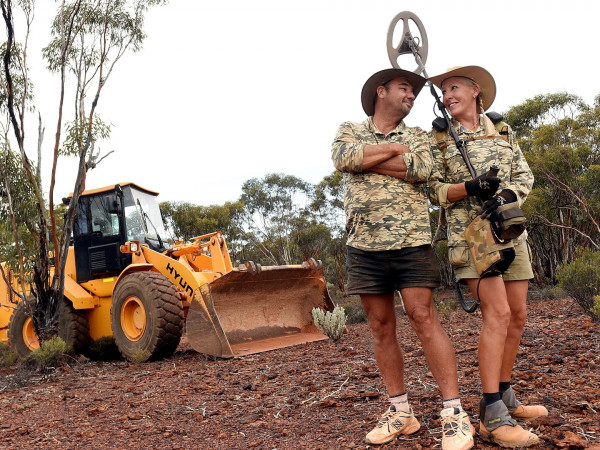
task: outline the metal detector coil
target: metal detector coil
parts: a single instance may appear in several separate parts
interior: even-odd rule
[[[418,53],[420,58],[417,61],[417,67],[413,72],[419,75],[424,70],[428,52],[428,39],[423,25],[419,18],[413,13],[409,11],[403,11],[395,16],[389,26],[387,38],[387,49],[389,58],[391,63],[394,68],[401,68],[398,63],[398,56],[405,54],[411,54]],[[402,33],[402,40],[398,46],[394,47],[393,42],[394,29],[401,20],[403,26]],[[409,20],[415,23],[421,37],[413,37],[409,27]]]
[[[428,52],[428,39],[423,25],[419,18],[413,13],[409,11],[403,11],[395,16],[389,26],[387,38],[387,49],[389,58],[391,63],[394,68],[400,69],[398,62],[398,56],[405,54],[413,54],[418,67],[412,71],[417,74],[422,74],[425,78],[429,78],[425,68]],[[457,144],[458,149],[466,163],[473,178],[475,178],[476,174],[473,167],[468,158],[465,146],[465,142],[459,140],[453,128],[447,112],[440,98],[436,92],[433,84],[428,79],[427,84],[436,102],[436,106],[442,114],[445,125],[444,129],[448,129],[451,136]],[[478,300],[469,301],[464,297],[459,283],[456,279],[453,270],[453,278],[459,301],[463,309],[468,313],[472,313],[477,309],[480,304]],[[394,47],[393,42],[394,29],[401,20],[403,25],[402,36],[402,40],[398,46]],[[409,21],[414,22],[421,37],[414,37],[411,32],[409,26]]]

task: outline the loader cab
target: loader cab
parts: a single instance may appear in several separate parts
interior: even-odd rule
[[[73,232],[73,241],[77,282],[81,283],[91,280],[119,275],[131,262],[131,254],[121,254],[120,249],[121,245],[130,240],[138,240],[149,245],[153,250],[161,251],[165,249],[166,235],[157,200],[158,193],[142,188],[132,183],[124,183],[103,188],[85,191],[80,196],[77,207]]]

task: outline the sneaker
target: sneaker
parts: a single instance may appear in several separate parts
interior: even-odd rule
[[[391,441],[401,434],[411,434],[417,432],[420,428],[420,424],[415,417],[411,407],[410,412],[396,411],[393,404],[382,416],[374,429],[367,434],[365,440],[367,444],[380,445]]]
[[[518,401],[516,398],[514,390],[511,387],[502,394],[502,400],[506,406],[511,416],[515,419],[525,422],[530,422],[541,416],[548,416],[548,411],[543,405],[525,405]]]
[[[532,446],[540,443],[540,439],[534,434],[522,428],[510,415],[506,406],[501,399],[495,402],[490,405],[486,406],[483,399],[480,404],[480,426],[479,433],[481,438],[485,441],[496,444],[502,447],[517,448],[522,448]]]
[[[441,411],[442,439],[442,450],[464,450],[472,448],[474,444],[473,436],[475,431],[466,412],[458,408],[446,408]]]

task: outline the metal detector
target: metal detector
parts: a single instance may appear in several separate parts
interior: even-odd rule
[[[390,61],[393,67],[400,69],[398,62],[398,57],[405,54],[413,54],[418,67],[412,72],[419,74],[426,78],[431,93],[435,100],[435,105],[440,112],[451,136],[455,142],[458,149],[472,177],[476,178],[477,174],[469,158],[466,147],[466,142],[459,139],[452,125],[447,111],[435,89],[435,86],[428,79],[429,77],[425,68],[428,52],[428,39],[423,25],[419,18],[413,13],[409,11],[403,11],[395,16],[390,24],[387,37],[387,50]],[[464,296],[459,282],[455,278],[453,268],[452,275],[459,301],[462,307],[466,312],[471,313],[477,309],[480,303],[478,300],[467,301]],[[393,44],[394,31],[399,22],[402,22],[402,40],[396,47]],[[411,21],[415,24],[420,36],[413,36],[409,26]]]

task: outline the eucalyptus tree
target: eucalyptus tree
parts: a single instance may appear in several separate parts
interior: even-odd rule
[[[342,172],[335,170],[330,174],[325,176],[315,187],[313,200],[310,206],[313,212],[319,216],[323,222],[327,224],[335,236],[345,236],[344,188]]]
[[[160,207],[165,228],[172,231],[174,238],[189,241],[195,237],[218,231],[222,232],[226,239],[231,257],[235,258],[243,232],[241,220],[242,212],[242,206],[240,202],[227,202],[222,205],[214,205],[206,206],[196,205],[186,202],[161,202]]]
[[[588,105],[579,97],[565,93],[538,95],[509,110],[505,117],[517,133],[520,145],[535,176],[534,188],[524,206],[529,220],[529,231],[532,247],[534,268],[538,281],[556,281],[556,267],[562,263],[572,261],[578,248],[589,248],[597,250],[600,243],[600,229],[598,221],[600,214],[600,143],[598,137],[600,130],[600,97],[596,98],[593,105]]]
[[[330,174],[325,176],[316,186],[313,200],[311,204],[311,209],[330,230],[330,240],[322,257],[326,279],[339,287],[342,292],[345,292],[346,267],[346,244],[347,235],[345,227],[344,194],[343,174],[339,171],[335,170]]]
[[[3,56],[3,76],[6,93],[4,106],[7,112],[22,170],[35,204],[35,230],[28,230],[35,238],[35,256],[32,260],[33,283],[32,288],[35,298],[35,311],[32,318],[38,336],[43,340],[55,326],[64,291],[64,271],[77,201],[85,186],[86,173],[105,157],[94,151],[94,143],[99,139],[108,137],[110,129],[98,116],[97,109],[102,90],[108,86],[111,75],[117,64],[126,53],[139,51],[145,38],[144,27],[145,15],[151,7],[166,3],[166,0],[60,0],[51,30],[52,40],[42,51],[49,70],[59,74],[57,116],[52,155],[52,167],[48,192],[48,207],[44,198],[40,169],[43,128],[38,125],[38,166],[33,167],[31,155],[26,152],[26,108],[31,104],[32,92],[31,75],[27,69],[27,56],[30,31],[34,23],[35,0],[0,0],[7,35]],[[59,156],[75,156],[78,160],[78,169],[74,179],[73,197],[65,213],[61,229],[55,214],[54,190]],[[68,92],[73,95],[73,120],[65,120],[65,102]],[[14,192],[17,187],[4,176],[4,192]],[[14,242],[19,243],[19,226],[13,225]],[[24,24],[20,44],[16,38],[19,23]],[[11,147],[6,133],[5,147],[10,151]],[[51,253],[52,248],[55,266],[51,269]],[[14,16],[15,12],[22,15],[20,23]],[[20,219],[13,208],[15,223]]]
[[[243,206],[243,221],[245,229],[244,238],[245,242],[242,259],[252,259],[262,263],[272,265],[297,263],[302,256],[298,243],[298,229],[311,223],[308,219],[311,215],[309,208],[313,188],[311,184],[295,176],[275,173],[266,175],[263,179],[252,178],[242,184],[242,194],[239,200]]]

